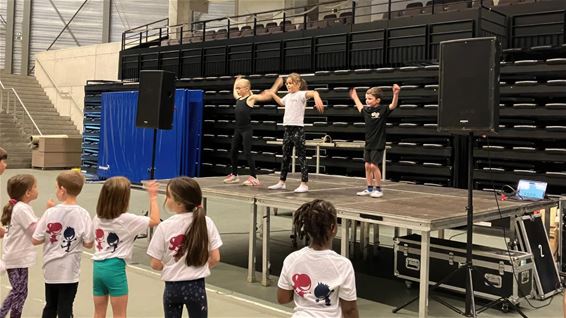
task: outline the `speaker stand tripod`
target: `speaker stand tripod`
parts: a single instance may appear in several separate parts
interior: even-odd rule
[[[477,317],[477,314],[482,312],[489,308],[493,307],[500,304],[506,304],[517,311],[522,317],[527,318],[519,308],[506,298],[502,297],[499,299],[488,304],[479,310],[476,310],[474,296],[473,279],[475,270],[472,263],[473,259],[472,249],[473,245],[473,132],[470,132],[467,139],[468,143],[467,147],[468,149],[468,190],[467,205],[466,209],[467,213],[467,225],[466,232],[467,236],[466,255],[466,263],[446,276],[431,287],[431,292],[433,292],[439,287],[450,280],[456,274],[462,271],[466,271],[466,294],[465,307],[464,311],[431,294],[431,298],[460,315],[468,317]],[[394,309],[392,313],[395,313],[419,299],[417,296],[404,304]],[[427,282],[419,282],[422,284]]]

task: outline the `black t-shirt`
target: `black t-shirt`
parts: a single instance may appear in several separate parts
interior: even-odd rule
[[[249,97],[249,96],[236,100],[235,113],[235,120],[236,128],[241,129],[247,129],[251,128],[251,111],[252,107],[249,107],[246,102]]]
[[[381,150],[385,149],[386,142],[385,138],[386,128],[386,120],[392,111],[388,105],[379,105],[375,107],[364,106],[361,112],[365,122],[365,149],[372,150]]]

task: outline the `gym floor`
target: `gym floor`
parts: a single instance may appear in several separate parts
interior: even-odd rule
[[[208,214],[215,222],[225,243],[221,250],[221,263],[207,279],[209,313],[209,317],[290,317],[292,312],[292,306],[284,306],[276,304],[276,290],[274,286],[264,287],[257,283],[250,284],[246,280],[247,248],[247,208],[228,201],[216,200],[208,200]],[[380,277],[374,273],[379,271],[375,266],[379,257],[375,256],[368,261],[354,260],[357,271],[358,304],[361,317],[418,317],[418,309],[416,303],[394,315],[391,310],[405,301],[418,294],[418,289],[405,287],[404,281]],[[147,239],[136,240],[133,263],[128,266],[129,296],[128,317],[162,317],[162,296],[163,286],[158,273],[149,268],[149,262],[145,252],[147,245]],[[35,175],[38,181],[39,197],[32,205],[38,217],[43,213],[47,199],[54,198],[55,179],[59,171],[54,170],[8,169],[2,177],[0,187],[2,202],[6,201],[6,180],[15,174],[28,173]],[[290,229],[290,215],[283,210],[278,217],[272,217],[272,249],[271,254],[272,272],[277,273],[283,258],[293,250],[289,239]],[[81,266],[81,278],[74,308],[75,317],[92,317],[93,312],[92,291],[92,262],[90,258],[91,251],[84,251]],[[44,288],[40,249],[36,265],[30,269],[29,293],[24,310],[24,317],[40,317],[44,302]],[[528,317],[562,317],[562,298],[559,294],[550,301],[521,301],[521,307]],[[78,198],[79,204],[94,215],[101,184],[87,183]],[[148,208],[148,200],[145,192],[133,189],[130,209],[131,213],[140,213]],[[454,317],[458,315],[430,299],[429,306],[429,317]],[[4,298],[9,291],[10,285],[6,275],[1,275],[0,280],[0,298]],[[504,313],[498,310],[491,309],[481,314],[481,317],[519,316],[517,313]],[[392,245],[392,229],[382,229],[380,240],[384,246]],[[450,295],[442,295],[453,305],[463,307],[463,298]],[[473,241],[493,243],[493,237],[476,235]],[[461,233],[457,231],[446,231],[446,237]],[[170,215],[163,209],[161,215],[162,220]],[[276,285],[277,277],[272,277],[273,281],[272,285]],[[462,234],[454,239],[466,239]],[[546,306],[536,310],[531,306]],[[112,316],[110,307],[107,316]],[[165,197],[160,196],[161,204]],[[501,239],[497,244],[502,244]]]

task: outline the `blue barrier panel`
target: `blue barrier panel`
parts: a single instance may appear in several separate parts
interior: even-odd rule
[[[149,169],[151,165],[151,158],[153,135],[153,129],[139,128],[135,126],[138,92],[114,92],[102,94],[102,104],[100,146],[97,172],[99,177],[106,178],[118,175],[128,177],[131,181],[136,183],[149,178]],[[156,148],[156,178],[161,179],[172,178],[181,175],[198,176],[200,164],[200,145],[202,126],[202,114],[203,108],[202,91],[192,91],[177,89],[175,99],[175,107],[173,121],[173,130],[158,130]]]

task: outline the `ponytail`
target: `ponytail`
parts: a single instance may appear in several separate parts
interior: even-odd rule
[[[304,80],[301,76],[300,81],[300,90],[307,90],[308,88],[308,86],[306,80]]]
[[[7,191],[10,198],[9,202],[3,208],[2,215],[0,221],[4,226],[10,225],[13,208],[17,202],[21,200],[27,192],[27,191],[31,190],[36,182],[36,180],[34,176],[27,174],[23,174],[21,175],[17,175],[10,178],[7,183]]]
[[[14,205],[10,202],[3,207],[2,217],[1,215],[1,220],[2,225],[6,226],[10,223],[13,209]]]
[[[176,261],[186,254],[186,262],[187,266],[203,266],[208,262],[209,254],[209,240],[205,213],[201,205],[202,201],[202,192],[200,186],[194,179],[187,177],[178,177],[173,179],[168,183],[167,190],[167,195],[172,197],[175,201],[180,203],[185,207],[186,211],[192,211],[193,215],[193,220],[185,232],[183,242],[175,256]]]
[[[185,234],[185,238],[181,247],[175,256],[175,258],[179,258],[186,254],[186,262],[187,266],[194,266],[196,267],[203,266],[207,263],[209,256],[208,248],[209,246],[209,241],[206,220],[205,214],[203,208],[199,206],[193,212],[193,221],[189,226]]]

